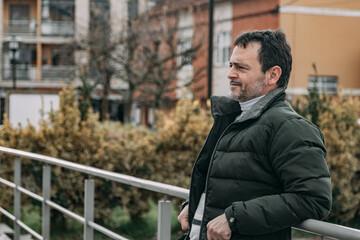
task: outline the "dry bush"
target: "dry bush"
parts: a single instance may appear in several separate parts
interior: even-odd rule
[[[332,211],[329,217],[330,220],[338,222],[345,223],[353,219],[359,215],[360,205],[360,140],[360,127],[357,121],[359,110],[359,103],[358,99],[351,97],[345,97],[340,95],[336,98],[331,98],[328,96],[320,96],[321,103],[318,107],[317,124],[324,134],[325,143],[327,151],[327,161],[330,171],[332,181],[333,195],[333,200]],[[297,106],[303,106],[303,113],[309,102],[303,101],[300,105],[298,100]],[[308,113],[306,116],[311,120],[311,116]]]
[[[64,89],[60,94],[60,107],[58,111],[50,111],[48,120],[42,120],[39,131],[30,124],[26,127],[12,127],[6,119],[3,128],[0,132],[0,145],[46,155],[102,169],[138,177],[172,184],[184,187],[189,187],[190,176],[193,163],[203,143],[210,128],[211,122],[209,112],[200,108],[198,102],[188,101],[180,101],[174,113],[167,115],[162,113],[158,114],[159,121],[157,127],[151,131],[142,127],[136,127],[117,125],[116,131],[113,130],[114,125],[106,123],[100,126],[96,115],[90,112],[86,121],[82,121],[73,88]],[[136,218],[149,209],[148,198],[157,196],[148,191],[142,191],[137,188],[95,178],[96,193],[95,202],[95,221],[103,222],[110,214],[114,206],[121,206],[129,211],[132,218]],[[88,177],[84,174],[58,167],[52,166],[52,200],[81,215],[83,214],[84,179]],[[22,164],[22,184],[27,188],[41,195],[42,177],[42,165],[34,161],[25,160]],[[1,154],[1,176],[11,180],[13,175],[13,164],[12,157]],[[12,190],[2,186],[0,199],[2,207],[8,208],[12,207]],[[63,216],[56,211],[52,211],[52,220],[54,224],[64,221]],[[23,197],[23,201],[29,201],[28,198]]]

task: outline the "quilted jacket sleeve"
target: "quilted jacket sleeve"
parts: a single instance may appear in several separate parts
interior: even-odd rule
[[[230,226],[233,231],[246,235],[265,234],[293,226],[307,219],[323,219],[329,214],[331,207],[331,182],[329,173],[325,158],[326,154],[322,134],[315,126],[303,119],[296,118],[288,120],[279,127],[269,147],[269,156],[272,167],[276,175],[283,185],[283,193],[278,195],[269,195],[257,198],[247,201],[236,202],[226,209],[225,213],[228,219],[233,218],[235,219],[234,223]]]

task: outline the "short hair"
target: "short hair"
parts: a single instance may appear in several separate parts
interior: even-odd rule
[[[274,66],[278,66],[281,68],[282,72],[278,82],[278,86],[286,89],[288,84],[291,71],[292,67],[292,60],[291,49],[290,45],[286,42],[286,36],[283,30],[279,29],[277,30],[268,30],[244,32],[235,39],[234,46],[242,46],[246,49],[247,44],[251,42],[259,42],[261,45],[258,55],[258,59],[262,67],[262,72],[265,73],[269,69]]]

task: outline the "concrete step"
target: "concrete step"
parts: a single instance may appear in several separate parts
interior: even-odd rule
[[[13,240],[9,237],[4,233],[1,233],[0,231],[0,240]]]
[[[0,233],[9,234],[13,234],[13,232],[14,232],[12,228],[11,228],[7,225],[3,223],[0,223]]]
[[[3,223],[0,223],[0,240],[12,240],[13,234],[14,232],[12,228],[11,228],[7,225]],[[25,234],[20,236],[20,240],[31,240],[33,239],[31,234]]]
[[[20,240],[33,240],[32,235],[30,234],[24,234],[26,235],[21,235],[20,238]]]

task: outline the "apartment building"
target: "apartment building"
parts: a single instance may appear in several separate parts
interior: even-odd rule
[[[340,93],[360,96],[360,72],[359,68],[360,52],[360,31],[358,31],[360,24],[360,1],[314,0],[310,1],[304,0],[260,0],[244,1],[232,1],[232,40],[243,31],[280,28],[285,31],[292,49],[293,59],[293,68],[287,92],[289,97],[307,94],[309,88],[314,87],[314,82],[317,78],[317,86],[322,92],[334,95]],[[217,70],[215,65],[214,75],[220,74],[213,81],[213,94],[227,95],[227,89],[220,88],[222,83],[218,80],[226,73]]]
[[[308,1],[304,0],[292,1],[281,0],[279,11],[279,26],[285,30],[292,46],[293,60],[293,70],[289,85],[288,93],[296,95],[306,93],[308,87],[312,87],[315,73],[312,65],[315,63],[319,77],[317,84],[321,91],[331,94],[338,94],[339,92],[356,96],[360,96],[360,70],[359,66],[360,56],[360,1],[330,1],[318,0]]]
[[[193,82],[193,96],[198,99],[206,100],[209,96],[209,87],[211,87],[211,95],[227,95],[229,91],[228,81],[226,77],[229,68],[228,64],[233,46],[233,42],[236,36],[245,30],[258,29],[274,29],[279,27],[279,23],[278,0],[216,0],[213,6],[213,23],[212,70],[212,77],[209,84],[208,72],[206,70]],[[208,50],[209,46],[209,6],[210,1],[206,0],[199,0],[195,1],[189,0],[185,0],[180,3],[176,1],[170,0],[161,4],[166,5],[168,11],[173,11],[178,17],[178,25],[179,33],[178,39],[179,43],[186,43],[195,45],[201,42],[201,48],[192,65],[181,71],[178,76],[180,80],[185,74],[187,77],[192,76],[200,70],[207,67],[208,63],[209,54]],[[177,98],[181,97],[178,93]]]
[[[85,63],[90,60],[86,53],[73,51],[67,45],[77,39],[85,37],[92,21],[92,8],[101,5],[100,13],[109,15],[109,21],[117,23],[112,25],[113,31],[118,31],[131,14],[136,14],[155,4],[155,1],[146,0],[130,1],[89,0],[0,0],[0,87],[0,105],[1,121],[7,106],[6,100],[8,91],[27,92],[56,92],[71,81],[76,80],[76,66],[80,63]],[[122,112],[121,97],[117,94],[110,94],[109,99],[111,103],[109,113],[113,119],[120,120]],[[95,109],[99,107],[101,90],[93,92],[93,105]],[[120,81],[115,81],[114,85],[115,90],[126,88]]]
[[[72,54],[61,48],[62,44],[68,43],[75,32],[75,5],[74,1],[52,1],[23,0],[19,1],[9,0],[0,0],[0,19],[2,19],[0,26],[0,84],[1,118],[6,108],[6,95],[9,90],[20,89],[30,89],[34,90],[45,89],[52,89],[57,90],[61,87],[60,80],[67,80],[73,74],[75,69]],[[66,60],[61,56],[67,56]]]
[[[360,74],[359,70],[360,50],[360,31],[358,31],[360,24],[360,1],[315,0],[311,1],[303,0],[236,0],[224,1],[215,1],[214,10],[214,23],[213,72],[211,95],[228,95],[228,88],[226,76],[228,68],[227,64],[233,47],[233,41],[242,31],[282,28],[285,32],[292,47],[293,61],[293,69],[287,92],[289,97],[307,94],[309,88],[314,87],[315,75],[317,75],[317,86],[321,92],[332,94],[344,93],[356,96],[360,95]],[[187,14],[186,21],[193,19],[192,27],[208,21],[208,7],[209,1],[189,1],[189,4],[202,2],[204,10],[200,16],[196,11],[183,9],[181,15]],[[208,80],[206,76],[197,84],[204,86],[201,91],[193,92],[197,98],[207,98],[207,92]],[[196,59],[193,64],[194,68],[206,64],[208,57],[207,51],[203,51],[201,57]],[[200,32],[196,30],[193,34],[194,41],[199,38],[198,34],[204,34],[202,39],[204,48],[208,48],[206,31]]]
[[[209,0],[64,0],[0,0],[0,19],[4,20],[0,26],[0,110],[3,114],[6,104],[6,93],[14,88],[14,77],[16,81],[16,89],[27,90],[59,90],[66,83],[75,78],[77,64],[90,60],[86,54],[70,51],[63,47],[74,39],[79,38],[87,32],[91,23],[91,6],[96,3],[102,3],[108,12],[112,22],[119,23],[125,22],[148,10],[155,11],[167,11],[171,17],[177,19],[178,29],[177,36],[178,50],[201,43],[197,58],[177,74],[177,83],[180,88],[170,96],[176,99],[187,97],[194,97],[205,101],[208,97],[208,87],[211,86],[211,95],[227,95],[229,90],[226,75],[234,40],[242,31],[283,28],[287,35],[293,51],[293,70],[287,92],[289,96],[306,94],[308,88],[313,86],[316,73],[321,91],[332,94],[337,94],[339,88],[345,94],[360,95],[360,74],[358,64],[360,57],[360,32],[356,30],[360,27],[360,1],[316,0],[214,0],[213,61],[212,78],[209,83],[206,69],[208,62]],[[126,85],[119,79],[114,79],[113,90],[109,96],[110,104],[109,112],[113,120],[122,120],[124,112],[122,96],[118,94],[119,90],[126,91]],[[146,122],[151,114],[146,105],[145,112],[141,104],[135,104],[134,109],[135,122]],[[101,108],[100,101],[101,89],[93,93],[93,107],[97,109]],[[15,36],[21,41],[17,51],[10,50],[11,36]],[[181,90],[182,83],[194,78],[192,92]],[[120,31],[122,24],[112,24],[113,31]],[[16,70],[14,71],[12,59],[16,59]],[[312,68],[315,63],[317,72]]]

